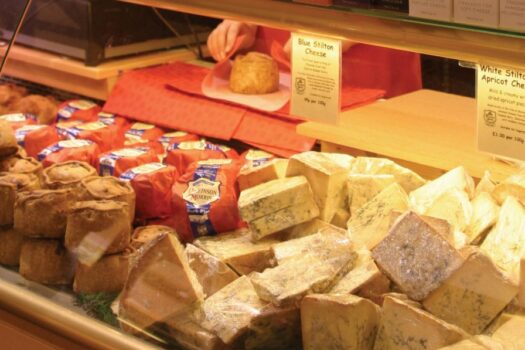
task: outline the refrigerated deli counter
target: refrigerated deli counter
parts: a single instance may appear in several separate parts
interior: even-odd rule
[[[283,115],[272,116],[249,111],[252,129],[247,124],[225,136],[236,106],[213,104],[198,95],[190,73],[204,78],[208,65],[184,61],[117,74],[120,78],[104,104],[85,89],[83,97],[67,99],[36,94],[12,82],[0,84],[0,305],[1,348],[73,349],[525,349],[525,170],[520,162],[505,160],[477,151],[475,141],[475,100],[426,89],[344,110],[338,125],[293,121]],[[315,33],[464,60],[521,67],[519,52],[525,38],[519,33],[429,22],[383,11],[318,7],[281,1],[254,1],[249,9],[235,1],[132,1],[140,4]],[[180,112],[189,107],[196,117],[192,125],[190,117],[159,118],[163,113]],[[181,104],[167,111],[165,89],[172,89]],[[15,48],[9,76],[16,76],[23,49]],[[219,126],[212,125],[202,107],[225,119]],[[275,138],[258,131],[254,125],[273,129]],[[167,82],[160,79],[169,73],[180,78]],[[496,41],[501,43],[490,51],[486,48]]]

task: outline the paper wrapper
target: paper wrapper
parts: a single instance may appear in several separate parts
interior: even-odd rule
[[[123,148],[102,154],[99,158],[96,166],[98,173],[102,176],[107,176],[109,175],[118,177],[130,169],[144,164],[156,162],[159,160],[157,151],[147,146],[145,147]]]
[[[177,144],[172,144],[168,149],[167,156],[165,162],[177,168],[178,171],[182,174],[186,173],[187,170],[190,165],[195,162],[212,159],[222,159],[227,158],[226,153],[218,146],[202,140],[201,141],[185,142]]]
[[[65,140],[64,136],[59,134],[57,128],[51,125],[28,132],[23,138],[23,144],[28,156],[34,157],[36,158],[41,151],[47,147],[61,140]],[[20,139],[23,137],[20,135]]]
[[[60,105],[57,114],[57,122],[64,121],[73,121],[92,122],[97,120],[98,114],[101,110],[100,106],[97,105],[93,102],[85,100],[72,100],[64,102]]]
[[[85,162],[93,166],[96,164],[100,151],[98,145],[88,140],[63,140],[65,141],[60,141],[42,150],[38,155],[38,160],[41,161],[44,167],[48,167],[54,164],[61,163],[68,161],[73,161],[73,160]]]
[[[122,147],[124,143],[124,135],[121,128],[117,125],[107,125],[103,122],[97,121],[98,122],[93,122],[76,125],[66,129],[64,132],[67,134],[66,138],[70,139],[89,140],[97,144],[102,152],[105,152],[117,148]]]
[[[0,115],[0,121],[5,121],[9,123],[14,131],[15,131],[25,126],[37,124],[37,117],[31,114],[17,113],[13,113],[15,114],[10,114]]]

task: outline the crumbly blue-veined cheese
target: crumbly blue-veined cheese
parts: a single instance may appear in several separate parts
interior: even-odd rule
[[[303,202],[310,198],[314,197],[310,186],[305,176],[297,176],[289,178],[273,180],[242,191],[239,197],[238,204],[240,215],[243,220],[249,222],[281,210]]]
[[[259,296],[264,300],[269,301],[278,306],[297,304],[305,295],[315,293],[322,293],[332,288],[333,285],[352,268],[355,260],[355,253],[352,252],[350,243],[346,244],[341,244],[336,248],[330,249],[304,254],[293,259],[288,259],[282,264],[276,267],[267,269],[261,273],[254,273],[250,276],[253,284]]]
[[[404,211],[408,209],[408,199],[404,190],[396,183],[390,185],[379,193],[353,214],[347,224],[350,237],[357,245],[362,245],[371,249],[381,241],[387,235],[390,224],[390,216],[393,211]]]
[[[518,294],[518,286],[513,283],[498,269],[487,255],[474,246],[464,248],[461,252],[466,261],[437,289],[424,300],[423,305],[426,309],[436,316],[463,329],[472,334],[480,334],[490,323],[512,300]]]
[[[525,317],[519,316],[513,316],[513,317],[496,330],[492,336],[494,340],[502,344],[505,348],[505,350],[521,350],[525,349],[525,338],[524,334],[525,326]]]
[[[490,194],[486,192],[481,192],[471,201],[472,209],[472,218],[469,226],[465,233],[468,235],[468,244],[476,244],[482,240],[489,229],[495,225],[499,216],[499,207],[496,202]]]
[[[525,208],[512,196],[506,198],[501,208],[499,218],[497,223],[489,233],[480,248],[506,273],[509,274],[514,282],[518,283],[519,279],[520,261],[525,254]]]
[[[516,174],[511,175],[502,182],[496,185],[492,193],[493,197],[496,199],[499,204],[503,204],[506,198],[510,196],[514,197],[523,205],[525,205],[525,170],[522,170]]]
[[[380,317],[380,308],[371,301],[352,295],[335,295],[313,294],[305,297],[301,304],[301,317],[303,349],[308,350],[331,349],[362,350],[372,350],[379,325]]]
[[[375,196],[388,186],[396,182],[394,175],[388,174],[349,174],[346,184],[346,189],[348,193],[348,200],[350,209],[350,213],[355,214],[359,208],[368,202]]]
[[[222,288],[232,282],[239,277],[230,267],[219,259],[199,248],[191,244],[187,244],[185,250],[190,267],[195,273],[199,282],[203,288],[205,295],[209,297]]]
[[[283,179],[288,165],[288,160],[284,159],[273,159],[264,164],[256,166],[248,166],[242,169],[241,170],[237,178],[240,191],[256,186],[260,184],[281,178]]]
[[[382,158],[358,157],[353,160],[350,172],[352,174],[384,175],[392,175],[395,177],[395,181],[400,184],[403,189],[408,193],[424,185],[427,182],[423,178],[408,168],[403,167],[388,159]]]
[[[316,218],[312,220],[299,224],[287,229],[282,232],[283,236],[283,240],[290,240],[308,236],[316,233],[331,232],[337,231],[344,235],[347,231],[337,227],[332,224],[323,221]]]
[[[381,321],[374,347],[375,350],[432,350],[453,344],[457,342],[470,337],[466,332],[458,327],[447,323],[439,319],[427,312],[416,307],[412,304],[391,296],[386,296],[384,300],[381,316]]]
[[[372,256],[380,269],[410,297],[414,300],[423,300],[446,280],[460,267],[464,260],[458,251],[442,236],[420,216],[413,212],[407,212],[396,221],[385,238],[372,251]]]
[[[203,327],[213,332],[226,344],[231,344],[238,338],[245,334],[249,327],[251,322],[263,309],[268,303],[260,299],[248,277],[242,276],[226,286],[204,301],[200,310],[200,322]]]
[[[343,189],[349,169],[350,162],[347,163],[339,161],[329,154],[311,151],[298,154],[291,157],[287,169],[286,176],[296,176],[301,175],[306,176],[312,188],[316,203],[320,210],[320,219],[330,223],[336,211],[340,206],[344,199],[345,195]]]
[[[474,181],[467,173],[464,167],[460,166],[451,170],[434,180],[425,184],[425,185],[409,193],[409,198],[412,209],[419,213],[425,213],[435,200],[444,193],[454,189],[466,192],[471,199],[474,193]]]
[[[252,235],[251,231],[244,229],[211,237],[202,237],[195,240],[193,244],[214,256],[230,266],[237,272],[241,274],[246,275],[254,271],[262,272],[265,269],[273,266],[273,254],[271,250],[272,245],[279,242],[277,239],[267,238],[260,240],[256,242],[252,241]]]
[[[306,198],[301,202],[266,215],[248,222],[249,227],[255,240],[259,240],[265,237],[302,223],[306,222],[319,216],[319,209],[311,196],[310,198]]]
[[[425,215],[442,219],[448,221],[456,230],[464,231],[470,224],[472,216],[472,206],[470,202],[469,196],[465,191],[455,188],[442,193],[436,197],[425,211],[421,213]]]

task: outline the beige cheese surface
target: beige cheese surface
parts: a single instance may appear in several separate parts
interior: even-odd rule
[[[525,326],[525,317],[519,316],[514,316],[495,331],[492,337],[494,340],[500,343],[504,346],[506,350],[521,350],[525,349],[525,338],[524,334]]]
[[[274,180],[281,178],[283,178],[288,164],[288,160],[282,159],[271,159],[268,163],[257,166],[252,166],[247,168],[243,168],[240,172],[237,178],[238,183],[240,191]]]
[[[510,176],[501,183],[495,186],[492,194],[499,204],[503,204],[507,197],[512,196],[518,200],[523,205],[525,205],[525,170],[522,170],[518,173]]]
[[[463,231],[469,226],[472,218],[472,206],[468,195],[465,191],[454,188],[439,195],[422,214],[433,217],[445,220],[458,230]]]
[[[480,192],[472,201],[472,218],[468,229],[465,231],[468,237],[468,243],[476,243],[483,239],[483,234],[494,225],[496,224],[499,216],[499,207],[496,202],[490,194],[486,192]]]
[[[376,175],[364,174],[350,174],[347,179],[346,185],[350,206],[350,212],[355,213],[375,196],[388,186],[396,182],[396,178],[392,175],[388,174],[380,174]]]

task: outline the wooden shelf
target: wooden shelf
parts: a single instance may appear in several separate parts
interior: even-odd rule
[[[194,53],[186,49],[179,49],[148,54],[110,61],[95,67],[87,67],[80,61],[37,50],[19,46],[15,46],[10,50],[7,63],[2,73],[14,77],[45,85],[90,97],[103,100],[107,99],[120,74],[126,71],[171,62],[195,59]]]
[[[434,177],[459,165],[464,165],[471,175],[477,178],[481,178],[486,170],[490,170],[494,178],[499,181],[518,170],[515,166],[495,159],[490,155],[476,151],[476,103],[474,99],[427,90],[423,90],[384,101],[380,101],[364,107],[343,113],[339,125],[332,125],[313,122],[308,122],[298,126],[298,132],[303,135],[318,138],[323,144],[323,148],[328,151],[345,150],[344,148],[356,149],[412,163],[417,171],[423,166],[439,171],[426,171],[426,176]]]

